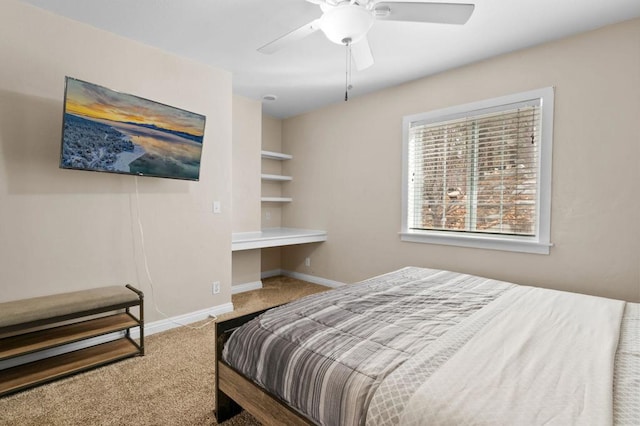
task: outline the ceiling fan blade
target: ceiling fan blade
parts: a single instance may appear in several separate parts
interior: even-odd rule
[[[461,25],[467,22],[475,8],[474,4],[450,3],[410,2],[377,2],[373,8],[375,18],[382,20],[420,22],[432,23],[455,24]]]
[[[351,45],[351,50],[352,58],[354,62],[357,69],[361,71],[373,65],[374,61],[371,49],[368,41],[366,36],[359,41]]]
[[[260,53],[270,54],[274,53],[290,44],[300,40],[320,29],[320,19],[317,19],[300,27],[272,41],[257,49]]]

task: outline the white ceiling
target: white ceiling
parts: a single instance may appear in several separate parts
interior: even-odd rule
[[[268,94],[277,95],[277,101],[263,103],[264,112],[275,117],[285,118],[344,100],[345,68],[345,48],[329,42],[320,31],[270,56],[257,52],[257,48],[321,15],[320,7],[303,0],[21,0],[38,7],[191,59],[233,72],[233,92],[254,99],[259,99]],[[468,0],[476,6],[470,20],[464,26],[384,21],[376,21],[368,34],[375,61],[373,66],[363,71],[353,71],[350,98],[490,57],[640,16],[640,0]]]

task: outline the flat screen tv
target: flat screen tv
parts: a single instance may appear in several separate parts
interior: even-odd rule
[[[206,120],[205,116],[132,95],[117,92],[107,88],[66,76],[60,168],[192,180],[199,181],[202,147]]]

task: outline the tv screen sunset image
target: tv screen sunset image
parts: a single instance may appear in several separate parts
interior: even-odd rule
[[[63,137],[60,167],[65,168],[174,178],[178,179],[199,180],[199,174],[205,123],[204,116],[128,94],[120,93],[98,85],[67,77],[66,82]]]

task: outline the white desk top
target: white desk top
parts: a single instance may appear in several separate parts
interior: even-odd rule
[[[250,232],[240,232],[232,234],[232,251],[255,249],[307,243],[327,241],[327,232],[319,230],[298,229],[290,228],[266,228],[260,231]]]

